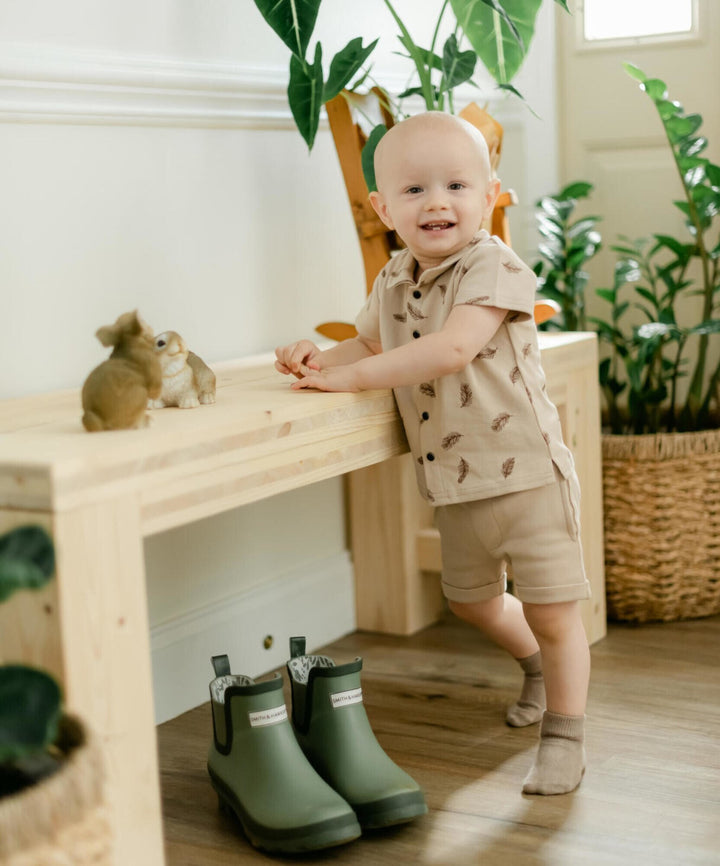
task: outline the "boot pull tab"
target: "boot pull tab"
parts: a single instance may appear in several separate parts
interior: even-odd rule
[[[217,677],[228,675],[231,673],[231,669],[228,656],[224,654],[222,655],[213,656],[211,660],[215,673]]]
[[[305,655],[306,649],[306,640],[305,636],[298,636],[294,637],[290,637],[289,643],[290,645],[290,657],[294,658]]]

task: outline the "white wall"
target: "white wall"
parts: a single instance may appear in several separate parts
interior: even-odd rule
[[[364,272],[330,134],[324,127],[310,156],[294,128],[284,95],[288,54],[249,0],[67,0],[0,0],[0,398],[77,386],[106,353],[93,336],[96,328],[135,306],[156,330],[177,329],[207,362],[268,352],[277,344],[311,333],[315,324],[330,319],[351,320],[364,297]],[[165,718],[205,699],[210,653],[231,650],[236,670],[255,675],[284,661],[288,633],[307,631],[311,645],[332,639],[353,628],[351,569],[346,549],[341,481],[334,480],[146,541],[146,555],[159,717]],[[553,92],[546,84],[553,61],[552,4],[546,1],[533,51],[519,83],[542,121],[515,102],[492,107],[508,129],[501,175],[525,203],[512,218],[516,248],[528,255],[534,243],[531,201],[557,184]],[[353,36],[386,34],[375,67],[376,78],[403,87],[406,66],[395,56],[395,32],[382,0],[332,0],[322,8],[317,30],[329,56]],[[397,1],[417,41],[429,41],[428,5]],[[282,619],[293,587],[297,589],[292,623]],[[278,629],[272,650],[262,648],[262,637]]]

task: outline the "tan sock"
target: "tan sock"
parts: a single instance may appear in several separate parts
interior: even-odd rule
[[[517,660],[525,673],[524,683],[519,700],[508,709],[506,716],[507,724],[516,727],[523,727],[539,722],[542,718],[546,703],[544,681],[542,673],[541,655],[539,651],[531,656]]]
[[[584,729],[585,716],[568,716],[544,711],[540,733],[540,742],[535,763],[524,782],[523,793],[549,795],[566,793],[575,789],[581,781],[585,768]]]

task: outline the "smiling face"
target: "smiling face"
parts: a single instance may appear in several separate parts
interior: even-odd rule
[[[463,120],[441,112],[430,112],[412,117],[393,127],[381,140],[375,154],[375,168],[379,191],[370,195],[372,205],[385,224],[398,233],[418,263],[419,272],[438,264],[465,246],[478,230],[483,219],[491,213],[500,183],[492,179],[487,146],[481,133]]]

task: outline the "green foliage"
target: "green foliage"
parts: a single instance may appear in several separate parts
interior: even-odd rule
[[[309,148],[312,149],[318,127],[322,104],[337,95],[356,75],[374,49],[378,39],[364,47],[361,38],[354,38],[339,52],[332,59],[327,80],[325,80],[322,63],[322,46],[320,42],[316,43],[312,62],[307,59],[307,53],[322,0],[255,0],[255,4],[265,20],[291,52],[288,91],[288,101],[298,129]]]
[[[399,31],[398,39],[405,55],[411,62],[416,81],[397,98],[420,94],[428,110],[447,110],[454,113],[453,90],[460,85],[471,81],[479,59],[500,87],[521,96],[510,83],[523,62],[533,35],[536,17],[543,0],[441,0],[430,48],[423,48],[416,44],[391,0],[383,0]],[[322,68],[323,47],[318,41],[309,61],[308,52],[322,0],[255,0],[255,5],[271,28],[291,51],[288,99],[297,127],[308,147],[312,149],[319,123],[321,106],[346,88],[364,66],[379,40],[363,46],[361,37],[354,38],[332,58],[327,81]],[[449,6],[456,17],[453,31],[440,49],[437,43],[440,26]],[[567,11],[566,0],[555,1]],[[471,46],[462,48],[463,39]]]
[[[361,154],[362,168],[368,191],[372,192],[377,190],[374,163],[374,152],[380,139],[387,132],[387,128],[382,124],[375,127],[372,131]]]
[[[45,672],[21,665],[12,664],[0,666],[0,792],[13,790],[3,779],[18,774],[18,768],[22,761],[46,751],[56,738],[61,711],[61,694],[57,683]],[[23,589],[38,589],[49,581],[54,571],[55,563],[52,540],[42,528],[37,526],[22,526],[0,536],[0,601],[5,601],[16,591]]]
[[[54,553],[52,541],[45,531],[36,526],[22,526],[0,537],[0,602],[4,601],[20,588],[36,589],[46,585],[54,571]]]
[[[533,268],[538,278],[538,289],[540,296],[556,301],[561,307],[561,319],[545,322],[545,329],[571,330],[586,330],[585,299],[585,289],[590,276],[582,266],[601,249],[601,237],[596,227],[601,217],[590,216],[574,221],[570,220],[579,199],[587,198],[593,189],[591,183],[577,182],[567,186],[557,194],[542,198],[538,203],[539,210],[536,215],[539,231],[543,239],[539,246],[539,252],[545,261],[539,260]]]
[[[720,211],[720,168],[701,155],[707,147],[707,139],[697,134],[703,122],[699,114],[686,114],[680,103],[669,99],[665,82],[648,77],[636,66],[625,64],[626,71],[636,79],[657,108],[679,176],[684,199],[673,202],[684,215],[688,236],[684,240],[658,233],[650,240],[622,240],[613,248],[618,255],[612,288],[598,289],[596,294],[611,305],[610,318],[594,320],[601,340],[610,347],[610,356],[600,364],[600,378],[611,432],[653,433],[662,430],[699,430],[717,426],[720,397],[720,362],[717,339],[711,346],[710,339],[720,333],[720,247],[717,216]],[[680,301],[691,296],[701,296],[700,320],[688,323],[677,320]],[[688,348],[696,342],[696,364],[689,370]],[[680,380],[689,378],[685,398],[681,398]],[[631,326],[630,311],[646,321]],[[692,265],[701,273],[698,281],[690,277]]]
[[[53,678],[42,671],[19,665],[6,665],[0,668],[0,767],[4,764],[45,749],[55,740],[60,716],[61,695],[59,687]]]

